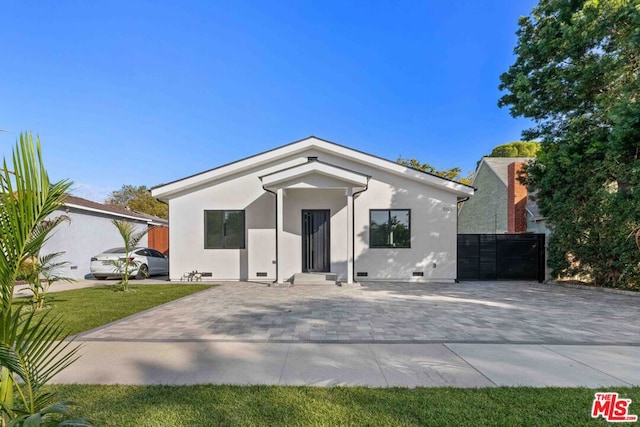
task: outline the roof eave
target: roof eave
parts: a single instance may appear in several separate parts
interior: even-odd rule
[[[443,189],[464,197],[473,195],[474,191],[473,187],[431,174],[401,165],[395,162],[338,144],[312,136],[262,153],[220,166],[216,168],[178,180],[151,188],[152,196],[166,202],[173,196],[198,187],[233,174],[240,173],[246,170],[254,169],[266,163],[274,161],[284,157],[294,155],[310,148],[314,148],[319,150],[385,170],[392,173]]]
[[[91,212],[101,213],[106,215],[124,218],[132,219],[137,221],[149,223],[151,220],[141,217],[130,215],[118,213],[111,211],[94,208],[84,206],[71,203],[64,203],[63,206],[75,209]]]

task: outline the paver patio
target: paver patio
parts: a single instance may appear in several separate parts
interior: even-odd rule
[[[500,343],[523,344],[599,344],[640,345],[639,297],[523,282],[465,282],[458,284],[370,283],[355,287],[343,287],[312,285],[285,287],[273,287],[257,283],[226,283],[80,335],[82,340],[110,341],[238,341],[306,343]]]

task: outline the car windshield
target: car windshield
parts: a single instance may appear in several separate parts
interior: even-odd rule
[[[105,251],[102,253],[125,253],[125,249],[124,247],[120,247],[118,248],[113,248]]]

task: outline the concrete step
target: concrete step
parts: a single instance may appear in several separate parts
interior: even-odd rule
[[[318,284],[335,285],[337,280],[337,274],[333,273],[296,273],[293,278],[292,284],[296,285],[313,284]]]

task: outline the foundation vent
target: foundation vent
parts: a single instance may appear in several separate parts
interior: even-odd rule
[[[212,272],[201,272],[198,274],[201,274],[201,277],[212,277]]]
[[[267,277],[267,272],[256,272],[256,277]]]
[[[356,275],[358,277],[368,277],[368,272],[357,272]]]
[[[420,272],[422,271],[418,272],[413,272],[412,276],[413,275],[415,277],[422,277],[424,276],[424,272]]]

